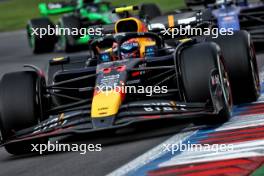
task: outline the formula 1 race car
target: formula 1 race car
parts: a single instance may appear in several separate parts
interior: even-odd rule
[[[37,54],[38,53],[50,52],[55,49],[64,51],[69,52],[75,51],[81,48],[87,48],[87,44],[89,40],[97,35],[100,35],[100,30],[96,31],[91,31],[94,29],[89,29],[89,26],[99,24],[110,24],[114,22],[120,18],[120,14],[118,15],[112,13],[112,8],[108,2],[102,2],[99,0],[72,0],[67,2],[47,3],[49,4],[41,3],[40,2],[39,7],[40,13],[45,17],[28,20],[27,28],[27,34],[29,45],[32,49],[33,53]],[[145,16],[152,18],[161,14],[160,9],[156,5],[151,3],[142,4],[140,8],[140,15]],[[53,15],[58,15],[60,14],[64,14],[59,20],[58,24],[56,25],[46,16]]]
[[[91,25],[104,23],[103,24],[111,23],[119,19],[116,15],[111,13],[111,8],[109,3],[102,2],[98,1],[74,0],[74,1],[51,3],[46,4],[42,3],[39,4],[39,8],[40,12],[44,17],[29,20],[27,27],[27,35],[30,47],[32,48],[33,53],[37,53],[50,52],[54,50],[55,46],[58,50],[62,50],[68,52],[73,51],[88,44],[86,43],[90,40],[91,36],[86,33],[80,34],[78,31],[78,35],[71,35],[71,31],[78,30],[82,28],[87,28]],[[58,25],[56,25],[46,16],[53,15],[64,14],[59,20]],[[46,34],[42,36],[38,33],[33,33],[34,29],[40,29],[48,31],[48,30],[53,31],[50,35]],[[57,32],[67,28],[70,31],[62,32]]]
[[[164,40],[156,33],[148,32],[147,28],[143,22],[136,18],[131,17],[115,22],[115,34],[110,35],[94,40],[91,44],[92,55],[79,56],[75,58],[68,57],[51,59],[47,75],[35,66],[28,65],[32,70],[8,73],[3,76],[0,85],[1,114],[0,118],[2,143],[8,152],[14,154],[20,154],[30,152],[32,143],[45,143],[49,137],[67,134],[84,133],[125,127],[135,123],[157,120],[182,119],[192,119],[194,123],[214,124],[223,123],[229,119],[232,106],[232,98],[244,102],[255,101],[259,94],[258,75],[255,75],[253,62],[254,58],[248,45],[250,41],[246,32],[239,32],[232,37],[221,39],[222,41],[243,47],[248,53],[242,59],[234,56],[242,51],[229,50],[231,64],[222,57],[219,45],[211,41],[205,42],[192,38],[180,41],[178,47],[170,47],[166,45]],[[242,77],[235,82],[230,82],[227,67]],[[236,70],[235,64],[240,64],[244,71]],[[235,87],[243,81],[245,87]],[[231,95],[231,84],[232,90],[240,94]],[[241,43],[237,42],[241,37]]]
[[[263,1],[256,2],[250,2],[247,0],[211,0],[213,1],[196,0],[194,3],[193,0],[186,0],[186,4],[189,6],[198,5],[202,4],[206,6],[207,15],[212,17],[216,23],[219,28],[231,28],[235,30],[247,30],[251,35],[253,42],[258,45],[263,44],[264,40],[264,5]]]

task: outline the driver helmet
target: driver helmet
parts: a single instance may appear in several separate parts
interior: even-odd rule
[[[138,40],[136,39],[129,39],[129,40],[125,42],[120,46],[121,54],[121,59],[134,58],[139,58],[140,56],[140,45]]]

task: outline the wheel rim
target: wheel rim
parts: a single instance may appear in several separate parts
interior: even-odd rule
[[[27,33],[29,46],[32,48],[34,48],[35,44],[35,37],[36,36],[32,35],[32,30],[30,29],[32,29],[30,25],[27,27]]]
[[[250,63],[251,71],[253,79],[254,88],[257,93],[257,95],[260,90],[260,81],[258,76],[257,75],[259,74],[255,65],[253,62],[253,60],[256,60],[255,56],[255,52],[253,44],[251,44],[250,47]]]
[[[3,137],[1,129],[0,131],[0,142],[4,141],[3,140]]]
[[[59,49],[61,50],[65,50],[66,43],[66,39],[65,36],[61,35],[59,37],[59,43],[58,41],[59,45]]]
[[[222,86],[224,100],[226,105],[228,105],[229,112],[231,112],[232,108],[232,96],[230,84],[228,75],[225,69],[225,67],[221,59],[219,59],[219,71],[221,83],[221,88]]]
[[[57,46],[58,50],[62,50],[65,51],[66,47],[66,37],[67,36],[60,34],[58,40],[58,42]],[[60,28],[64,28],[62,22],[60,22],[59,25]]]

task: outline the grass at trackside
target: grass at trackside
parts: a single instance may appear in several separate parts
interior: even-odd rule
[[[36,17],[40,16],[39,15],[38,6],[37,8],[38,3],[43,2],[52,2],[64,1],[62,0],[6,0],[8,1],[0,2],[0,32],[5,31],[16,30],[24,28],[26,24],[28,19]],[[178,7],[182,7],[183,5],[183,1],[181,0],[111,0],[114,6],[119,5],[136,5],[142,3],[142,1],[147,2],[153,2],[158,4],[164,12],[165,11],[172,10]]]
[[[43,2],[50,2],[46,0],[8,0],[0,3],[0,31],[16,30],[19,29],[24,28],[26,24],[28,19],[30,18],[39,16],[38,8],[37,7],[38,3]]]
[[[262,165],[262,166],[255,170],[251,175],[252,176],[263,176],[264,174],[264,165]]]

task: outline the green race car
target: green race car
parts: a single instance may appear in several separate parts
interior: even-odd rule
[[[96,36],[101,35],[103,29],[98,28],[88,27],[103,24],[112,24],[119,19],[123,17],[124,14],[116,13],[112,13],[113,7],[111,7],[109,2],[103,2],[100,0],[71,0],[66,2],[48,3],[49,4],[41,3],[39,5],[40,14],[44,17],[29,20],[27,27],[27,33],[29,44],[35,54],[48,52],[52,52],[54,49],[69,52],[75,51],[82,48],[88,48],[88,43],[92,38]],[[157,5],[152,3],[149,3],[140,5],[139,14],[142,18],[147,17],[151,19],[157,16],[161,15],[161,11]],[[47,16],[54,15],[59,15],[63,14],[59,19],[55,25]]]
[[[88,28],[92,25],[103,24],[109,24],[114,22],[120,18],[117,14],[112,14],[112,8],[108,2],[101,2],[101,0],[71,0],[66,2],[48,3],[40,3],[39,8],[40,12],[43,17],[29,20],[27,27],[27,33],[29,44],[32,49],[33,53],[37,54],[38,53],[51,52],[55,49],[70,52],[74,51],[87,46],[88,41],[95,35],[100,35],[100,29]],[[59,15],[63,14],[55,25],[47,16],[54,15]]]

